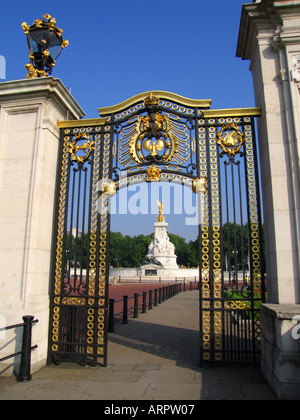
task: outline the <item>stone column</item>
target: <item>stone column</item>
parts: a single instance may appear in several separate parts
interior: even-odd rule
[[[300,121],[299,105],[300,97],[299,85],[300,77],[299,67],[300,49],[300,0],[280,1],[263,0],[243,5],[237,51],[237,56],[251,61],[250,68],[253,76],[256,105],[262,108],[262,115],[258,122],[258,136],[262,185],[267,273],[268,304],[262,309],[262,370],[280,399],[288,397],[292,387],[300,396],[300,346],[286,339],[288,333],[292,338],[293,321],[300,310],[300,261],[299,250],[300,228],[300,188],[299,167]],[[283,305],[285,315],[282,317]]]
[[[0,310],[1,326],[21,323],[23,315],[32,315],[40,321],[33,328],[33,345],[37,344],[38,348],[32,352],[32,372],[46,363],[48,341],[49,303],[49,289],[54,212],[55,190],[59,140],[59,130],[56,122],[60,120],[83,118],[84,113],[60,80],[49,77],[36,79],[22,80],[0,83],[0,247]],[[0,337],[1,357],[19,350],[22,334],[21,328],[11,332],[2,333]],[[11,364],[15,370],[18,360],[10,359],[0,365],[0,374],[11,374]],[[11,344],[6,344],[11,340]]]

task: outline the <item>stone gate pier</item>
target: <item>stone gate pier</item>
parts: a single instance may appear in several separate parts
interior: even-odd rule
[[[262,371],[278,397],[288,399],[300,397],[300,338],[299,329],[296,324],[300,314],[300,267],[299,263],[300,215],[299,153],[300,141],[300,1],[280,1],[263,0],[243,5],[237,49],[237,56],[250,61],[250,67],[253,77],[256,105],[261,107],[262,115],[258,122],[258,140],[260,152],[260,161],[263,201],[268,303],[262,306],[262,354],[261,365]]]
[[[32,315],[39,320],[38,328],[33,328],[33,344],[39,346],[32,354],[32,372],[45,365],[47,356],[49,323],[49,284],[52,253],[53,220],[59,140],[58,120],[83,118],[84,113],[60,80],[52,77],[34,79],[0,82],[0,236],[1,240],[0,251],[0,286],[1,290],[0,315],[5,326],[21,323],[23,315]],[[5,332],[5,340],[1,340],[1,358],[20,350],[22,339],[22,328]],[[18,368],[18,357],[17,360],[9,359],[1,364],[0,371],[2,375],[9,375]]]

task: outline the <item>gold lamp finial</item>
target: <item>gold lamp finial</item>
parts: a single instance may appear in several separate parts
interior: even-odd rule
[[[67,47],[69,43],[67,40],[63,40],[62,35],[62,29],[56,28],[56,19],[49,14],[44,14],[42,20],[36,19],[31,27],[25,22],[22,23],[22,28],[27,37],[27,41],[30,53],[29,54],[30,62],[25,66],[28,71],[26,78],[30,78],[45,77],[51,74],[57,58],[61,51],[63,49]]]

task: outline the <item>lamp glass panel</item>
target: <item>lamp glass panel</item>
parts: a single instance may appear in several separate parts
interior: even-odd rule
[[[48,49],[50,40],[50,31],[48,30],[34,30],[29,32],[29,37],[30,47],[33,53],[42,52],[46,49]]]
[[[54,32],[50,32],[50,36],[49,51],[50,55],[53,60],[55,60],[59,54],[61,50],[61,41],[58,37]]]

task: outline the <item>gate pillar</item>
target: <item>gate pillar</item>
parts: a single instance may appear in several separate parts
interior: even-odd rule
[[[55,190],[59,144],[59,129],[56,121],[64,119],[81,119],[85,114],[60,81],[51,77],[41,78],[0,83],[0,239],[0,277],[1,297],[0,304],[1,326],[20,323],[24,315],[33,315],[40,320],[37,328],[33,328],[33,342],[39,346],[32,354],[32,371],[36,370],[46,364],[48,344],[49,308],[49,274],[51,257]],[[13,341],[10,345],[6,345],[10,340],[7,331],[2,355],[14,353],[21,343],[15,342],[15,332],[11,332]],[[1,374],[11,375],[10,361],[7,365],[1,364]]]
[[[286,2],[278,1],[262,0],[243,5],[237,51],[237,56],[252,61],[250,66],[253,76],[256,104],[261,107],[262,115],[258,123],[258,131],[264,214],[264,225],[266,256],[267,284],[267,305],[263,305],[262,314],[262,370],[279,398],[292,398],[300,395],[300,346],[295,324],[296,317],[300,319],[300,255],[299,251],[300,229],[300,185],[299,162],[300,128],[299,112],[300,100],[300,0]]]

